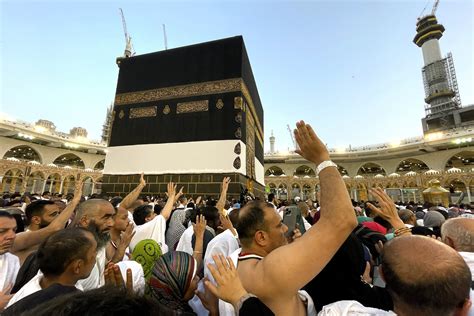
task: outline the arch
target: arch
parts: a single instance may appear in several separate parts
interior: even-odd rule
[[[60,186],[60,191],[59,193],[65,194],[69,194],[74,192],[75,184],[76,180],[74,176],[72,175],[67,175],[62,182],[62,189]],[[92,179],[91,180],[92,182]]]
[[[287,200],[288,198],[288,192],[287,185],[285,183],[281,183],[278,185],[277,192],[277,198],[281,200]]]
[[[265,176],[279,176],[283,174],[283,170],[280,167],[276,166],[270,166],[265,173]]]
[[[302,192],[303,197],[302,195],[303,200],[312,199],[314,199],[314,190],[313,192],[312,186],[306,183],[306,184],[303,185]]]
[[[302,165],[298,167],[295,170],[293,175],[296,176],[301,177],[310,176],[315,177],[315,171],[310,167],[306,165]]]
[[[386,171],[378,164],[371,162],[369,162],[364,164],[360,167],[359,168],[357,172],[357,175],[366,176],[372,176],[372,177],[378,174],[386,175]]]
[[[95,164],[94,169],[95,170],[103,170],[105,165],[105,159],[104,159],[100,161]]]
[[[42,190],[41,193],[48,191],[51,193],[58,193],[61,187],[61,177],[58,173],[49,174],[45,182]]]
[[[291,184],[291,198],[293,198],[297,197],[297,196],[301,198],[302,188],[301,190],[301,185],[298,183],[295,182]]]
[[[20,192],[23,184],[24,179],[23,172],[19,169],[11,169],[6,171],[2,179],[1,187],[1,191],[3,192],[7,192],[11,193]]]
[[[36,193],[40,193],[42,188],[45,181],[45,174],[41,171],[35,171],[30,174],[28,178],[26,188],[26,192]]]
[[[84,196],[89,196],[93,194],[94,186],[94,182],[92,178],[93,177],[88,176],[83,179],[83,186],[82,191]]]
[[[348,172],[346,168],[338,164],[337,166],[338,170],[342,177],[343,176],[348,176]]]
[[[447,170],[454,167],[463,170],[467,171],[471,171],[474,166],[474,151],[462,151],[450,157],[447,161],[445,165],[445,170]]]
[[[26,145],[21,145],[10,148],[5,154],[4,153],[3,159],[11,158],[15,158],[20,160],[23,161],[38,161],[36,162],[42,163],[42,159],[38,151],[31,147]]]
[[[396,171],[398,173],[404,174],[411,171],[419,173],[421,172],[428,171],[429,169],[428,165],[424,162],[421,160],[413,158],[409,158],[401,161],[398,165]]]
[[[54,164],[61,167],[66,167],[66,166],[84,169],[85,167],[84,161],[78,156],[72,153],[69,153],[58,156],[53,162],[53,164]]]

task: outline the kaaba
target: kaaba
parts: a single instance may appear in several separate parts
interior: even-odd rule
[[[264,194],[263,109],[242,36],[208,42],[147,54],[117,59],[119,70],[112,120],[112,125],[104,171],[102,193],[125,196],[138,184],[140,172],[144,172],[147,183],[143,193],[151,195],[164,194],[168,181],[172,181],[183,187],[186,194],[194,196],[218,196],[223,177],[231,177],[228,197],[238,197],[245,188],[258,197]]]

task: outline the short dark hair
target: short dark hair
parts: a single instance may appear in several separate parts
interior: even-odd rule
[[[54,205],[55,203],[54,201],[48,200],[37,200],[32,202],[27,206],[25,210],[26,220],[26,224],[29,225],[33,216],[42,216],[44,211],[44,207],[47,205]]]
[[[42,196],[49,195],[51,194],[50,191],[44,191],[42,194]]]
[[[157,302],[138,294],[129,293],[124,290],[108,286],[104,286],[93,290],[63,295],[39,305],[33,309],[21,314],[32,316],[47,316],[51,315],[60,316],[66,316],[75,314],[86,316],[96,316],[117,315],[121,314],[128,315],[141,315],[145,316],[160,315],[172,315],[170,314],[163,314],[161,309]]]
[[[37,253],[37,260],[40,269],[45,276],[57,276],[61,275],[72,261],[78,259],[87,259],[87,252],[90,248],[92,246],[91,239],[87,237],[87,234],[91,234],[86,228],[76,227],[61,230],[48,237],[39,247]]]
[[[219,212],[217,208],[213,206],[206,206],[199,209],[198,213],[203,215],[208,223],[208,226],[213,228],[216,229],[218,224],[220,221],[219,216]]]
[[[5,217],[9,219],[15,219],[13,215],[8,212],[4,210],[0,210],[0,217]]]
[[[239,210],[237,230],[239,237],[239,239],[243,245],[250,245],[255,235],[258,230],[265,230],[266,228],[264,217],[264,209],[267,205],[267,203],[260,201],[251,201],[246,204],[243,208]]]
[[[134,210],[133,215],[133,219],[136,225],[142,225],[146,223],[146,217],[148,217],[154,210],[153,211],[153,206],[146,204],[138,206]]]
[[[271,194],[268,194],[268,201],[271,202],[274,200],[275,196],[273,193],[269,193]]]

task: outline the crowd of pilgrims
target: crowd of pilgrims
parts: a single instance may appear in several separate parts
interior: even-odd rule
[[[243,195],[239,200],[226,199],[230,179],[223,177],[220,195],[215,197],[191,197],[174,183],[169,183],[163,196],[145,197],[140,194],[146,185],[143,174],[137,187],[124,198],[95,195],[82,197],[82,182],[77,180],[74,195],[5,194],[0,202],[0,312],[4,315],[103,315],[126,314],[149,315],[474,315],[471,307],[474,261],[474,216],[468,205],[453,205],[448,209],[434,205],[395,204],[381,188],[371,190],[372,202],[351,202],[341,176],[330,160],[328,151],[309,125],[301,121],[295,130],[300,155],[317,166],[321,189],[316,201],[306,200],[279,201],[270,193],[265,200]],[[283,218],[293,212],[297,214],[291,228]]]

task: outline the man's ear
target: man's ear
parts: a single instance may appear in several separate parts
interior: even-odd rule
[[[254,237],[255,243],[260,246],[265,246],[267,242],[267,236],[265,232],[261,230],[259,230],[255,233]]]
[[[455,309],[454,316],[468,316],[472,305],[472,303],[470,299],[465,299],[465,300],[462,306]]]
[[[450,247],[454,249],[456,249],[455,247],[455,243],[454,243],[453,239],[448,236],[444,236],[442,239],[443,242]]]
[[[88,227],[88,226],[90,222],[87,216],[83,216],[79,221],[80,225],[83,227]]]
[[[79,275],[84,265],[84,260],[82,259],[75,259],[70,263],[66,269],[70,269],[71,272],[75,275]]]
[[[31,219],[31,224],[38,225],[40,225],[41,221],[41,217],[39,216],[33,216]]]

